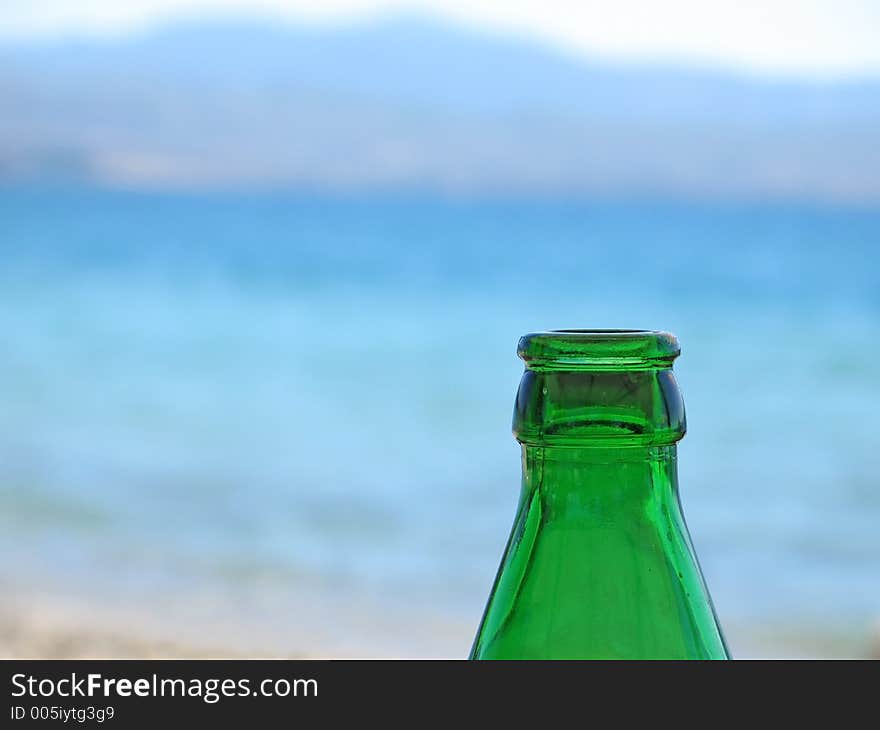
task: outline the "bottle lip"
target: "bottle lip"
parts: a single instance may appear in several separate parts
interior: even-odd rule
[[[680,346],[676,337],[669,332],[653,330],[615,329],[580,329],[574,328],[536,332],[525,335],[518,341],[517,354],[531,370],[590,370],[599,369],[622,370],[668,368],[680,353]]]

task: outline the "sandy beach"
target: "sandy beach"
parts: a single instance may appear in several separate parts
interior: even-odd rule
[[[420,621],[417,617],[380,617],[365,605],[358,616],[325,605],[293,615],[284,629],[262,622],[260,617],[234,620],[196,611],[185,612],[169,601],[169,610],[177,615],[169,622],[166,613],[155,613],[132,606],[97,607],[81,597],[31,593],[6,600],[0,611],[0,658],[426,658],[463,658],[467,655],[470,629],[466,622],[449,620]],[[727,626],[727,637],[735,658],[880,658],[880,622],[864,630],[841,635],[813,634],[802,628]],[[335,614],[336,630],[315,618],[318,613]],[[303,618],[307,613],[314,618],[306,622]]]
[[[473,628],[468,621],[422,613],[383,609],[364,598],[350,603],[330,601],[313,595],[300,601],[288,599],[270,607],[244,602],[233,609],[217,595],[205,593],[164,597],[160,605],[150,602],[136,603],[129,598],[95,601],[85,595],[29,589],[6,594],[0,612],[0,658],[463,658],[469,649]]]

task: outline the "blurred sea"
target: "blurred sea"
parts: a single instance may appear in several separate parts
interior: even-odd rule
[[[684,347],[675,369],[687,403],[690,432],[679,448],[682,504],[733,653],[864,653],[880,608],[880,210],[799,205],[665,202],[466,201],[423,197],[330,198],[283,194],[165,194],[9,187],[0,190],[0,403],[0,585],[7,596],[37,591],[53,600],[77,600],[100,616],[142,608],[172,625],[283,652],[466,655],[513,518],[519,486],[519,453],[508,427],[522,365],[513,352],[519,335],[542,328],[599,327],[670,329]]]

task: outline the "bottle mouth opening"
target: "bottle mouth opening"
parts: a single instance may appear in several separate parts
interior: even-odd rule
[[[529,369],[537,370],[654,369],[671,367],[673,360],[681,353],[677,338],[673,334],[663,331],[628,329],[591,329],[573,328],[532,333],[524,336],[519,341],[517,353]]]
[[[566,329],[552,330],[542,334],[574,334],[597,335],[626,335],[637,334],[641,335],[650,334],[656,334],[655,332],[646,330],[626,329],[582,329],[576,328],[574,329]]]

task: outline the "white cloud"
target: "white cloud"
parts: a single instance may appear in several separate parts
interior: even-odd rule
[[[537,37],[576,52],[607,55],[625,59],[659,58],[712,63],[776,73],[832,75],[880,72],[880,0],[378,0],[124,0],[40,0],[5,0],[0,16],[0,33],[6,35],[53,34],[75,32],[124,32],[162,18],[225,11],[271,12],[310,22],[338,21],[365,14],[398,10],[422,10],[485,28]]]

